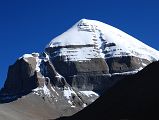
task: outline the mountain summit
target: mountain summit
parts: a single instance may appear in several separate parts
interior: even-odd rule
[[[51,48],[63,48],[59,50],[61,51],[55,53],[54,56],[65,56],[65,60],[72,61],[89,60],[92,58],[103,58],[105,59],[113,57],[132,56],[150,60],[150,61],[157,60],[159,59],[159,52],[152,48],[146,45],[140,41],[133,37],[116,28],[104,23],[95,20],[91,20],[83,19],[78,22],[72,27],[61,35],[53,39],[46,47],[46,49]]]
[[[38,53],[26,54],[19,58],[14,64],[9,67],[7,78],[3,88],[0,92],[0,111],[0,118],[3,119],[9,114],[6,119],[20,120],[41,119],[57,118],[61,116],[68,116],[77,112],[93,102],[102,94],[124,77],[136,73],[152,62],[159,60],[159,52],[116,28],[98,21],[92,20],[82,19],[67,31],[52,40],[46,47],[44,53]]]

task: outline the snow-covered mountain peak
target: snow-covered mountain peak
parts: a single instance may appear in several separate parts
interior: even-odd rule
[[[25,54],[18,59],[17,59],[15,63],[9,67],[7,78],[3,87],[0,92],[0,101],[2,106],[1,108],[7,107],[3,113],[7,115],[15,111],[13,115],[8,118],[2,114],[0,118],[4,116],[7,120],[16,115],[25,116],[21,119],[37,119],[58,117],[71,115],[82,109],[93,102],[95,100],[101,95],[111,88],[125,77],[136,73],[152,62],[159,59],[159,52],[120,30],[107,24],[93,20],[82,19],[68,30],[59,36],[53,39],[42,53],[37,53]],[[22,102],[24,106],[20,106]],[[27,108],[27,110],[25,106],[31,106]],[[22,112],[28,114],[21,114]],[[31,112],[36,111],[38,112]]]
[[[60,56],[65,56],[65,60],[68,61],[91,60],[89,59],[93,58],[105,58],[105,59],[113,57],[130,56],[135,56],[137,57],[146,59],[150,61],[159,60],[159,52],[156,50],[143,43],[135,38],[120,30],[107,24],[94,20],[82,19],[78,22],[68,30],[59,36],[53,39],[46,47],[47,48],[61,48],[58,52],[56,51],[53,57]]]

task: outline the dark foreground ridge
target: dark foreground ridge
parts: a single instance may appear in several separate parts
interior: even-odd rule
[[[57,119],[59,120],[87,120],[85,119],[94,120],[119,120],[123,119],[130,120],[138,120],[138,119],[142,120],[149,119],[154,119],[152,118],[158,119],[159,109],[159,80],[158,74],[159,62],[155,62],[149,65],[141,71],[134,75],[128,76],[122,80],[120,81],[109,90],[102,96],[93,103],[81,111],[74,115],[70,117],[62,118]]]

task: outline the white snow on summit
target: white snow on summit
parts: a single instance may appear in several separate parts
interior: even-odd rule
[[[60,47],[59,51],[55,50],[52,57],[61,56],[65,56],[65,61],[74,61],[89,60],[92,58],[102,58],[100,57],[107,59],[107,58],[124,56],[135,56],[137,57],[146,59],[150,61],[159,60],[159,51],[156,50],[143,43],[135,38],[120,30],[107,24],[95,20],[91,20],[83,19],[78,22],[72,27],[70,29],[59,36],[53,39],[46,47],[47,48],[51,47],[54,48]]]

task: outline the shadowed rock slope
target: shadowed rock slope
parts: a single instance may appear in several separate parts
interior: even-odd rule
[[[155,62],[149,65],[141,71],[134,75],[128,76],[121,80],[109,90],[102,96],[93,103],[78,113],[70,117],[66,118],[61,118],[57,120],[84,120],[88,119],[95,120],[119,120],[123,119],[134,120],[157,119],[159,118],[158,114],[159,114],[159,85],[159,79],[158,74],[159,74],[158,70],[159,66],[159,62]]]

